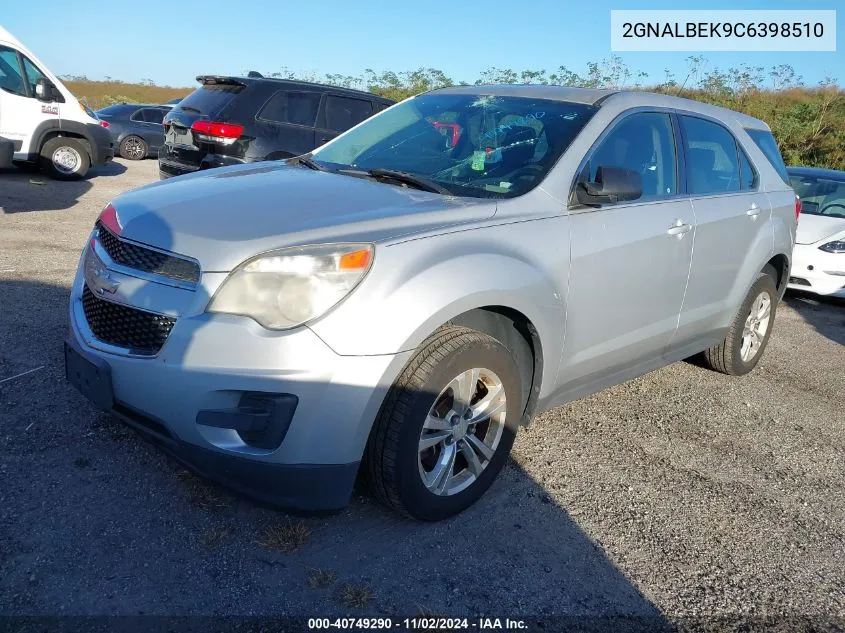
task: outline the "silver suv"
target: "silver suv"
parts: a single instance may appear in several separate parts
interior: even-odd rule
[[[467,86],[429,92],[395,105],[307,155],[287,160],[209,170],[146,186],[121,195],[104,209],[83,252],[70,301],[71,332],[65,348],[68,379],[99,407],[113,412],[196,470],[255,498],[298,510],[337,510],[347,503],[358,472],[366,477],[374,494],[390,507],[417,519],[438,520],[466,509],[490,486],[508,456],[517,430],[537,413],[695,354],[710,368],[732,375],[746,374],[758,363],[772,331],[776,307],[787,283],[797,220],[795,199],[767,124],[735,112],[665,95],[539,86]]]

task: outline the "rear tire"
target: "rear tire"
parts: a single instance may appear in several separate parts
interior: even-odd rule
[[[142,160],[149,154],[149,148],[146,142],[140,136],[131,135],[124,138],[120,143],[118,150],[121,157],[128,160]]]
[[[44,143],[40,152],[42,168],[54,178],[62,180],[73,180],[83,178],[87,173],[90,166],[90,157],[84,144],[78,139],[66,137],[55,137]]]
[[[523,391],[518,367],[506,348],[491,336],[468,328],[450,325],[440,328],[421,345],[388,393],[371,432],[364,458],[364,466],[374,494],[384,504],[402,514],[420,520],[440,520],[461,512],[478,500],[489,487],[503,466],[512,447],[523,406]]]
[[[719,344],[701,353],[704,366],[721,373],[738,376],[746,374],[754,369],[762,356],[772,332],[778,300],[778,294],[775,280],[776,272],[768,265],[758,276],[740,307],[724,340]]]

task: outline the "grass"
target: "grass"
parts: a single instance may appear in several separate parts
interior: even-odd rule
[[[303,521],[290,521],[274,526],[269,527],[264,535],[257,543],[266,548],[276,550],[285,553],[292,553],[304,546],[310,536],[310,529]]]
[[[370,601],[375,597],[369,588],[363,585],[358,585],[351,583],[346,583],[341,588],[338,597],[338,601],[348,608],[362,608],[368,605]]]
[[[446,614],[428,608],[420,605],[418,605],[418,610],[412,617],[412,618],[433,620],[434,621],[447,618]],[[422,628],[416,630],[425,633],[429,632],[433,633],[437,633],[441,631],[445,631],[446,629],[434,627]]]
[[[200,542],[206,549],[215,549],[228,539],[231,534],[230,529],[223,527],[225,528],[217,528],[203,534],[200,538]]]
[[[184,97],[194,90],[195,86],[181,88],[177,87],[126,83],[118,81],[86,81],[72,80],[63,82],[78,99],[85,102],[95,110],[114,103],[124,102],[135,103],[165,103],[171,99]]]
[[[217,488],[206,483],[201,479],[189,471],[185,470],[181,470],[177,472],[177,477],[183,481],[188,489],[189,498],[191,503],[207,510],[210,509],[224,507],[226,504],[226,500]]]
[[[334,571],[314,568],[308,571],[307,576],[308,585],[313,589],[325,588],[333,584],[336,578],[336,575]]]

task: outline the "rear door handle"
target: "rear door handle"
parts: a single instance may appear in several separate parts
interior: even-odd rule
[[[761,213],[760,208],[755,204],[757,203],[752,203],[751,207],[746,211],[746,215],[751,216],[752,220],[756,220],[757,216]]]
[[[675,223],[667,229],[667,234],[671,235],[676,236],[680,239],[687,233],[691,230],[692,226],[689,224],[684,223],[681,219],[676,219]]]

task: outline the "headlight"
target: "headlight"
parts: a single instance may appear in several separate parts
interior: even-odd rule
[[[218,290],[206,311],[249,316],[266,328],[279,330],[296,327],[322,315],[344,298],[363,278],[371,266],[374,250],[371,244],[329,244],[325,245],[297,247],[266,253],[245,262],[233,271]]]
[[[830,253],[845,253],[845,240],[839,240],[830,242],[829,242],[819,247],[819,249]]]

